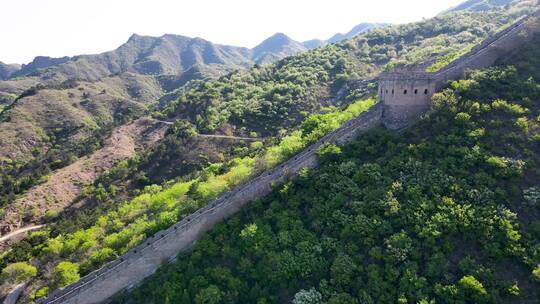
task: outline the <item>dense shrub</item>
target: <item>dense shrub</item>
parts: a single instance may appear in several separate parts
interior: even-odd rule
[[[79,270],[79,265],[75,263],[67,262],[64,261],[59,263],[54,269],[54,280],[57,287],[64,287],[70,284],[79,280],[80,279]]]
[[[14,263],[9,265],[2,270],[0,277],[1,281],[13,284],[16,284],[27,281],[29,279],[37,275],[37,271],[36,267],[24,262]]]

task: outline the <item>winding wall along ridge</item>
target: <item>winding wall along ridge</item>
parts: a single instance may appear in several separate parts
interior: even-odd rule
[[[381,77],[379,88],[380,94],[379,102],[368,111],[346,123],[340,128],[328,134],[289,160],[263,173],[257,177],[231,191],[227,192],[197,211],[165,230],[158,232],[124,255],[82,278],[77,282],[63,289],[54,290],[47,298],[37,300],[38,304],[56,304],[60,303],[81,304],[100,303],[126,288],[133,286],[154,272],[162,263],[175,257],[178,253],[189,249],[195,241],[216,224],[239,211],[244,205],[269,193],[274,185],[282,182],[296,175],[303,168],[312,168],[317,165],[316,150],[325,143],[345,144],[361,133],[366,131],[383,122],[392,128],[403,127],[403,123],[416,118],[425,111],[431,101],[431,95],[440,87],[442,82],[460,77],[465,70],[486,67],[494,63],[501,53],[491,51],[494,45],[505,51],[524,41],[518,39],[523,28],[528,33],[538,31],[538,25],[531,30],[527,30],[528,22],[540,16],[540,10],[528,17],[521,19],[506,29],[489,38],[483,43],[436,73],[404,74],[396,73]],[[405,89],[404,95],[410,87],[408,100],[394,94],[396,88]],[[412,93],[416,85],[421,85],[426,92],[415,97]],[[386,98],[390,88],[393,96]],[[405,111],[405,115],[395,113],[397,111]]]
[[[478,46],[474,47],[473,49],[440,70],[432,74],[432,78],[443,81],[463,75],[464,69],[470,69],[486,67],[492,65],[501,54],[491,48],[501,48],[504,53],[529,40],[534,33],[538,32],[539,28],[538,20],[540,17],[540,10],[537,11],[527,16],[521,18],[508,27],[488,38]],[[519,36],[524,34],[524,38]],[[525,40],[519,41],[515,39]]]
[[[375,104],[366,112],[347,122],[340,128],[328,134],[295,156],[281,164],[264,172],[257,177],[231,191],[225,193],[221,196],[169,228],[159,232],[147,239],[124,255],[82,278],[77,282],[62,289],[55,290],[46,298],[37,300],[38,304],[67,303],[75,303],[79,304],[100,303],[126,288],[133,286],[152,273],[163,263],[173,258],[180,252],[189,249],[198,238],[216,224],[239,211],[244,205],[268,194],[272,189],[273,185],[281,183],[297,174],[303,168],[314,168],[317,163],[316,151],[322,145],[328,143],[344,144],[350,141],[359,134],[366,131],[379,124],[382,116],[382,108],[381,104]]]
[[[503,37],[508,35],[518,27],[522,26],[526,20],[530,19],[530,16],[527,17],[523,16],[513,23],[506,28],[496,33],[492,36],[487,38],[481,43],[475,46],[469,51],[447,65],[442,68],[438,71],[434,72],[433,75],[441,75],[452,69],[457,65],[463,62],[467,59],[475,55],[484,50],[497,41]]]
[[[435,73],[402,71],[382,74],[379,79],[379,102],[384,105],[383,114],[383,124],[390,129],[401,129],[407,127],[430,109],[431,105],[431,97],[445,86],[449,80],[459,79],[466,74],[467,70],[486,68],[493,65],[500,57],[514,52],[520,46],[532,40],[540,31],[540,10],[536,10],[533,14],[521,18],[505,29],[488,38],[482,43]]]

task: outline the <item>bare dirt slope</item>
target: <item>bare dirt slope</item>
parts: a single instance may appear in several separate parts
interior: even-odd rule
[[[27,232],[40,229],[41,228],[45,226],[43,225],[29,225],[31,226],[26,226],[26,227],[15,230],[7,234],[0,237],[0,243],[3,242],[4,242],[17,237]]]
[[[80,194],[83,187],[92,183],[103,172],[109,169],[117,162],[134,156],[138,149],[153,144],[162,138],[167,126],[145,118],[141,118],[131,123],[118,127],[113,133],[102,148],[87,156],[82,157],[72,164],[58,170],[53,173],[45,183],[33,187],[25,194],[7,207],[4,215],[0,221],[0,233],[5,234],[11,232],[26,224],[39,222],[48,210],[61,211],[72,204],[76,197]]]
[[[79,82],[72,87],[61,89],[43,89],[18,100],[0,118],[0,160],[9,159],[14,162],[26,162],[35,158],[36,150],[45,152],[61,142],[61,149],[67,153],[86,139],[95,137],[103,128],[117,123],[118,117],[141,117],[148,105],[153,103],[163,94],[158,84],[153,78],[137,75],[125,74],[121,76],[107,78],[95,83],[85,82]],[[0,82],[0,92],[3,86],[7,82]]]

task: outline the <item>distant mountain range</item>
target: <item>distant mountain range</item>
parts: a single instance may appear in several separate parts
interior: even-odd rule
[[[295,54],[310,49],[302,43],[294,40],[282,33],[276,33],[276,34],[268,38],[254,48],[252,50],[252,60],[259,64],[269,63],[281,58]]]
[[[181,75],[195,65],[220,65],[235,68],[247,67],[251,64],[250,49],[214,44],[201,38],[192,38],[176,35],[166,35],[159,37],[152,37],[136,35],[132,35],[128,41],[115,50],[95,55],[83,55],[71,57],[53,58],[40,56],[35,58],[31,63],[24,65],[17,71],[12,74],[11,78],[24,76],[37,77],[47,83],[55,83],[70,79],[74,79],[90,81],[96,81],[109,76],[128,72],[145,75]]]
[[[266,64],[331,42],[319,40],[315,43],[298,42],[281,33],[276,33],[252,49],[216,44],[203,39],[168,34],[160,37],[133,35],[117,49],[99,54],[56,58],[38,56],[32,62],[22,65],[0,63],[0,157],[23,161],[35,159],[29,147],[37,147],[41,151],[47,151],[56,144],[55,139],[61,140],[66,151],[74,147],[84,146],[80,142],[105,135],[104,130],[111,129],[148,112],[150,105],[163,104],[175,99],[182,87],[191,80],[216,78],[238,69],[246,69],[256,64]],[[377,26],[364,26],[338,37],[346,37]],[[340,40],[335,36],[332,41]]]
[[[15,64],[6,64],[2,62],[0,62],[0,80],[4,80],[7,79],[16,72],[21,69],[21,65]]]
[[[348,32],[344,34],[342,33],[338,33],[326,40],[316,39],[306,41],[302,43],[304,47],[310,49],[319,47],[327,44],[334,43],[344,40],[352,38],[357,35],[375,28],[387,26],[390,24],[382,23],[360,23]]]
[[[18,77],[30,76],[39,78],[41,82],[56,83],[71,79],[94,81],[110,76],[128,72],[146,75],[167,75],[176,77],[178,81],[189,79],[193,76],[202,77],[214,77],[222,75],[235,69],[246,68],[255,64],[265,64],[300,52],[345,40],[372,29],[389,25],[382,23],[361,23],[346,33],[338,33],[325,40],[317,39],[300,42],[294,40],[282,33],[278,33],[268,38],[252,49],[239,47],[216,44],[200,38],[193,38],[177,35],[167,34],[160,37],[139,36],[135,34],[130,37],[128,41],[115,50],[95,55],[82,55],[71,57],[52,58],[45,56],[38,56],[30,63],[21,65],[0,63],[0,80],[6,80]],[[444,12],[449,12],[466,10],[473,11],[484,11],[495,7],[510,4],[514,0],[469,0]]]
[[[375,28],[387,26],[390,24],[382,23],[360,23],[347,33],[343,34],[340,33],[336,34],[327,40],[327,43],[335,43],[344,40],[352,38],[357,35]]]
[[[177,35],[167,34],[160,37],[139,36],[135,34],[130,37],[128,41],[115,50],[95,55],[84,55],[69,57],[54,58],[43,56],[37,56],[30,64],[16,65],[9,65],[0,63],[0,81],[25,76],[36,77],[46,83],[57,83],[70,79],[94,81],[113,75],[128,72],[146,75],[172,75],[180,77],[185,73],[198,74],[191,70],[204,70],[203,74],[221,75],[234,69],[246,68],[255,64],[264,64],[310,49],[349,38],[366,31],[385,24],[362,23],[355,27],[349,32],[345,34],[337,34],[327,40],[312,40],[304,42],[298,42],[281,33],[273,35],[252,49],[216,44],[200,38],[193,38]],[[211,66],[210,70],[201,66]]]

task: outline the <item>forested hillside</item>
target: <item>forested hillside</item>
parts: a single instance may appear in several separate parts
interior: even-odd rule
[[[218,195],[288,158],[311,142],[373,105],[375,78],[381,71],[415,66],[424,68],[473,46],[532,9],[528,0],[509,7],[480,13],[459,11],[416,23],[377,29],[343,42],[326,46],[245,71],[237,71],[214,80],[192,81],[186,86],[168,88],[170,99],[152,109],[153,122],[172,123],[162,140],[155,146],[117,164],[98,178],[92,186],[82,185],[76,208],[46,209],[56,204],[40,204],[40,212],[34,212],[35,205],[14,205],[20,223],[46,223],[46,228],[32,234],[0,254],[0,264],[4,278],[0,293],[17,282],[31,280],[22,298],[27,301],[46,295],[50,289],[65,286],[127,251],[160,229],[166,228]],[[464,216],[480,207],[457,195],[463,189],[477,189],[485,176],[499,179],[499,175],[481,166],[486,173],[470,183],[460,179],[470,173],[456,164],[441,167],[441,179],[422,176],[429,184],[407,179],[417,169],[426,174],[440,165],[440,154],[419,154],[432,138],[461,143],[460,131],[482,117],[469,114],[470,124],[444,124],[454,113],[441,105],[441,112],[403,139],[380,130],[345,150],[329,149],[326,164],[320,171],[309,173],[219,228],[190,255],[179,259],[179,264],[161,273],[131,299],[144,302],[153,296],[157,303],[196,299],[219,298],[226,302],[247,301],[279,302],[292,299],[301,288],[327,300],[334,294],[348,304],[346,292],[357,298],[361,282],[349,278],[367,274],[369,264],[380,290],[365,289],[366,299],[396,299],[402,295],[411,299],[436,298],[434,287],[424,269],[425,257],[440,252],[443,259],[449,256],[458,233],[447,238],[435,235],[428,245],[437,246],[423,253],[424,239],[417,235],[418,215],[435,216],[434,201],[450,198],[449,208],[471,203]],[[33,109],[30,99],[59,92],[54,89],[39,90],[17,101],[14,107],[2,113],[2,127],[27,116],[33,117],[29,145],[20,140],[5,146],[6,151],[21,146],[29,159],[8,164],[1,177],[4,204],[13,203],[48,174],[52,163],[62,167],[89,149],[97,149],[112,127],[148,112],[149,104],[142,99],[131,107],[122,107],[141,96],[152,97],[163,83],[151,76],[134,75],[134,88],[116,83],[113,90],[101,86],[102,82],[68,82],[59,90],[68,95],[57,99],[44,110],[84,119],[84,125],[64,121],[59,127],[52,118],[45,124],[33,124],[41,118]],[[536,255],[523,252],[512,259],[530,259],[522,264],[518,283],[525,296],[532,295],[533,280],[527,279]],[[486,145],[472,161],[477,165],[488,152],[503,157],[490,149],[500,146],[488,145],[491,133],[474,129],[470,138]],[[535,100],[537,84],[522,81],[521,76],[506,68],[505,74],[527,90],[512,96]],[[411,276],[424,283],[398,291],[393,285],[402,273],[396,266],[406,264]],[[351,270],[348,281],[334,282],[329,274],[337,257],[343,257],[343,264],[334,268]],[[507,80],[496,78],[497,72],[484,72],[475,76],[480,87]],[[474,90],[465,81],[455,84],[466,89],[447,92],[440,100]],[[479,274],[470,273],[485,284],[486,292],[496,300],[501,287],[489,286]],[[436,274],[432,279],[448,285],[456,283],[453,277]],[[10,142],[20,130],[13,127],[0,129]],[[369,227],[350,227],[356,219],[373,219]],[[201,135],[222,135],[254,138],[250,143],[232,138],[216,138]],[[31,149],[32,144],[44,138],[45,155]],[[461,189],[437,184],[446,176]],[[523,105],[530,120],[536,109],[532,103]],[[494,192],[486,206],[501,202],[499,192]],[[417,200],[420,191],[431,187],[430,195]],[[472,257],[483,264],[482,246],[476,246],[480,255]],[[505,168],[514,168],[514,161],[503,159]],[[509,215],[510,228],[514,229],[518,221]],[[455,148],[440,153],[460,153],[465,150]],[[432,130],[432,124],[439,133],[427,134],[421,130]],[[387,253],[397,247],[395,260]],[[424,293],[414,297],[407,289]],[[401,255],[402,243],[408,251]],[[376,203],[384,197],[389,203]],[[168,275],[183,277],[170,279]]]
[[[127,42],[115,50],[101,54],[59,58],[37,57],[33,62],[18,68],[2,64],[1,70],[9,79],[0,83],[0,205],[5,205],[40,184],[47,181],[49,175],[68,166],[83,157],[105,148],[104,141],[132,120],[149,114],[151,108],[159,107],[178,97],[186,84],[195,79],[217,78],[234,70],[246,68],[256,63],[270,63],[284,57],[307,50],[304,46],[283,35],[276,35],[253,49],[217,45],[203,39],[171,35],[156,37],[133,35]],[[209,161],[218,161],[229,145],[204,140],[187,155],[184,149],[168,156],[179,163],[196,162],[199,155],[206,155]],[[32,216],[49,210],[36,211],[38,205],[46,205],[46,199],[55,200],[45,197],[34,204],[12,207],[21,210],[18,218],[0,220],[0,230],[7,232],[29,221],[41,220],[39,216]],[[189,163],[179,169],[184,172],[192,170]],[[157,173],[162,169],[161,164],[151,164]],[[207,110],[198,108],[190,111],[197,114]],[[176,177],[178,172],[172,172],[168,177]],[[276,96],[289,93],[276,91]],[[171,152],[169,147],[164,153]]]
[[[37,185],[46,181],[51,173],[64,168],[79,159],[105,147],[104,141],[130,121],[147,115],[167,90],[180,87],[194,79],[215,78],[237,69],[250,67],[254,63],[250,49],[216,45],[202,39],[171,35],[152,37],[133,35],[128,41],[116,50],[100,54],[58,58],[38,57],[32,62],[16,69],[12,66],[0,65],[1,76],[9,79],[0,83],[0,205],[4,206]],[[18,218],[7,218],[0,222],[0,229],[5,232],[17,227],[22,222],[19,218],[26,218],[26,223],[36,218],[27,214],[40,213],[37,206],[56,199],[46,192],[43,198],[29,206],[11,206],[17,210],[22,209]],[[274,55],[271,61],[301,51],[286,49],[286,41],[281,46],[285,49]],[[152,132],[150,123],[148,132]],[[266,54],[273,54],[271,49]],[[0,212],[1,219],[5,212]]]
[[[115,303],[339,303],[539,303],[540,299],[540,149],[540,91],[538,37],[531,45],[498,67],[472,73],[468,78],[450,83],[449,88],[435,96],[433,114],[402,134],[376,129],[342,149],[334,149],[322,155],[323,164],[320,169],[305,173],[295,180],[276,189],[271,196],[256,203],[216,228],[196,245],[192,253],[180,255],[174,263],[167,265],[135,291],[116,299]]]

